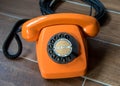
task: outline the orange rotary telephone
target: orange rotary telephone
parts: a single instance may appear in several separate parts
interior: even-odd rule
[[[87,55],[86,51],[85,40],[83,34],[83,33],[87,35],[88,36],[92,37],[96,36],[99,31],[99,25],[96,19],[92,17],[86,15],[69,13],[60,13],[58,14],[54,14],[38,17],[30,20],[26,22],[22,25],[22,36],[25,40],[30,41],[36,41],[36,49],[38,62],[41,73],[43,77],[47,79],[60,78],[64,78],[82,76],[85,74],[86,70],[87,63],[86,62]]]
[[[91,5],[96,11],[96,13],[95,18],[91,16],[81,14],[69,13],[60,13],[52,14],[54,13],[53,8],[61,1],[59,0],[40,0],[40,6],[43,16],[31,19],[32,20],[25,19],[18,21],[13,28],[13,29],[6,40],[3,46],[3,52],[6,57],[10,59],[16,59],[21,54],[22,50],[22,44],[19,37],[16,33],[22,31],[22,37],[26,40],[30,42],[36,42],[36,46],[37,58],[39,66],[40,71],[43,78],[48,79],[65,78],[82,76],[86,73],[87,65],[87,48],[86,44],[85,37],[93,37],[97,35],[99,31],[99,23],[101,22],[102,18],[106,11],[104,7],[100,1],[98,0],[82,0],[84,1]],[[8,49],[10,44],[13,39],[14,38],[15,38],[18,44],[18,50],[16,54],[12,55],[8,52]],[[22,25],[21,30],[19,27]],[[48,14],[50,15],[45,15]]]

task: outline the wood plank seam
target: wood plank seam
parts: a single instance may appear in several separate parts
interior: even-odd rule
[[[37,61],[29,58],[24,57],[20,57],[22,58],[35,63],[39,63]],[[3,52],[2,48],[1,50],[0,48],[0,52]]]
[[[94,38],[90,38],[88,39],[92,39],[103,43],[115,46],[120,47],[120,44],[113,43],[106,41],[100,39]]]
[[[111,45],[120,47],[120,44],[113,43],[106,41],[94,38],[89,38],[100,42],[107,44],[110,44]],[[0,14],[6,16],[17,19],[23,19],[23,18],[9,14],[1,12],[0,13]]]
[[[73,4],[85,7],[91,7],[89,5],[80,3],[78,2],[67,0],[63,0],[63,1]],[[120,12],[118,11],[110,10],[106,10],[109,12],[117,14],[120,14]]]
[[[86,80],[86,78],[84,78],[84,80],[82,84],[82,86],[85,86]]]
[[[87,80],[91,80],[90,81],[98,83],[102,85],[108,86],[112,86],[112,85],[99,81],[85,76],[83,76],[81,77]]]
[[[0,13],[0,14],[5,16],[10,17],[16,19],[23,19],[23,18],[13,15],[7,13],[1,12]]]
[[[113,43],[112,44],[109,42],[107,42],[102,40],[96,39],[92,39],[94,40],[101,41],[105,43],[117,46],[120,46],[118,43],[117,45]],[[35,63],[36,63],[38,62],[31,59],[22,57],[23,58],[27,60],[31,61]],[[112,85],[107,85],[110,86]],[[13,15],[12,17],[14,17]],[[1,50],[2,52],[2,49]]]
[[[85,86],[86,80],[89,80],[96,83],[107,86],[112,86],[112,85],[99,81],[85,76],[81,76],[84,80],[82,84],[82,86]],[[38,63],[38,62],[32,59],[24,57],[20,57],[26,60],[31,62],[39,64]],[[2,52],[2,49],[0,49],[0,52]]]
[[[67,0],[63,0],[63,1],[73,4],[85,7],[91,7],[89,5],[80,3],[78,2]],[[8,16],[11,16],[15,18],[16,17],[16,19],[21,19],[21,17],[16,16],[15,17],[12,15],[1,12],[0,13],[1,14]],[[120,12],[119,11],[109,10],[109,9],[106,11],[116,14],[120,14]]]
[[[114,45],[114,46],[117,46],[120,47],[120,44],[119,43],[118,44],[112,43],[111,42],[104,41],[104,39],[102,40],[97,38],[90,38],[91,39],[101,42],[101,43],[109,44],[109,45]],[[8,16],[12,18],[15,18],[15,19],[22,19],[22,17],[18,17],[22,15],[16,16],[15,14],[9,13],[8,14],[7,13],[2,13],[2,12],[0,12],[1,13],[1,15],[5,15],[5,16]],[[26,59],[26,61],[30,61],[30,62],[37,63],[37,61],[29,58],[28,57],[26,58],[26,57],[20,57],[23,58],[23,60]],[[120,14],[120,12],[114,11],[113,10],[108,10],[108,11],[111,11],[111,13],[114,13],[114,14]],[[83,76],[84,77],[83,83],[82,82],[83,86],[85,86],[85,83],[87,83],[87,81],[86,81],[86,77]],[[112,86],[108,84],[107,85],[105,85],[106,83],[102,85],[105,85],[105,86]],[[2,52],[2,49],[0,49],[0,52]],[[83,4],[79,3],[84,6]],[[104,82],[106,82],[104,81]],[[98,82],[98,83],[100,83]],[[12,15],[11,14],[12,14]],[[89,39],[89,38],[88,39]],[[88,79],[89,80],[89,79]]]

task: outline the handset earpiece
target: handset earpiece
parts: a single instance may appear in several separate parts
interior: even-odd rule
[[[24,23],[22,27],[22,34],[23,38],[27,40],[28,41],[36,41],[38,38],[40,31],[44,28],[50,26],[59,25],[63,25],[67,24],[72,25],[76,25],[82,27],[84,33],[88,36],[92,37],[96,36],[99,31],[99,24],[96,19],[90,16],[80,14],[70,13],[58,13],[60,14],[55,14],[43,16],[35,18],[32,19]],[[68,29],[69,31],[69,28]]]

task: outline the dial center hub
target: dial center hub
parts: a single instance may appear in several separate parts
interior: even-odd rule
[[[72,51],[72,43],[67,39],[65,38],[61,38],[59,39],[54,43],[53,48],[53,49],[56,54],[57,55],[61,57],[65,57],[70,55]]]

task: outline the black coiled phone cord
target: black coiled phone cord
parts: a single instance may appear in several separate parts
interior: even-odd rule
[[[6,39],[4,43],[2,48],[3,50],[4,55],[8,58],[11,59],[15,59],[20,56],[20,55],[22,51],[22,43],[20,38],[17,33],[21,31],[20,27],[23,23],[27,21],[29,19],[21,19],[23,20],[19,20],[18,23],[17,21],[12,30]],[[9,47],[14,38],[15,38],[16,41],[18,45],[18,51],[14,54],[13,55],[9,53],[8,49],[9,51]]]
[[[107,12],[106,9],[102,3],[98,0],[80,0],[88,4],[95,9],[96,12],[94,16],[98,21],[101,25],[102,24],[104,20],[104,18],[103,18]],[[60,3],[64,1],[65,0],[39,0],[40,9],[43,15],[46,15],[55,13],[55,9],[58,5]],[[90,11],[90,15],[92,10],[92,8]]]
[[[15,59],[19,57],[22,51],[22,43],[17,33],[21,31],[21,30],[20,26],[24,23],[30,19],[21,19],[23,20],[19,20],[14,26],[12,30],[6,39],[3,45],[3,49],[2,47],[4,55],[9,59]],[[62,0],[39,0],[39,2],[40,8],[42,15],[53,14],[55,10],[55,8],[56,8],[58,4],[62,2]],[[105,15],[106,11],[106,10],[103,4],[98,0],[81,0],[85,2],[95,9],[96,13],[94,17],[97,19],[100,24],[101,24],[102,21],[100,21],[105,19],[101,18]],[[15,38],[16,42],[17,40],[18,48],[18,52],[17,50],[16,54],[12,54],[8,52],[10,51],[8,51],[11,43],[14,38]],[[92,11],[91,9],[90,13],[91,15],[91,11]]]

